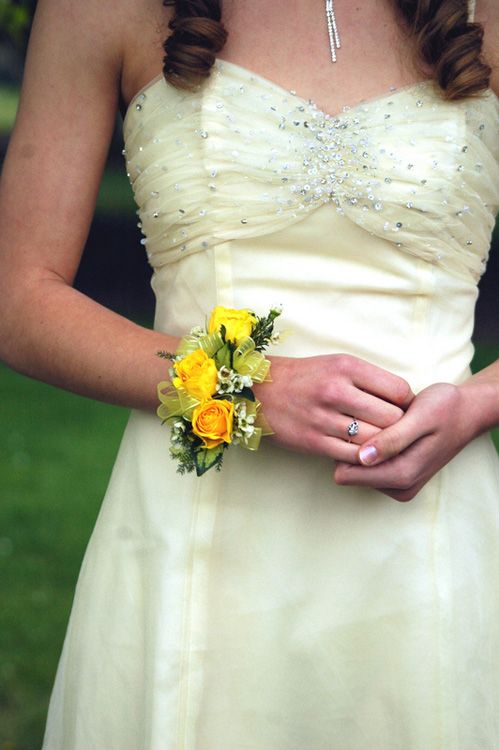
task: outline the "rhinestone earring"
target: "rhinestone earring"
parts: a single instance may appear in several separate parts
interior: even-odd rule
[[[340,48],[341,44],[339,34],[337,27],[334,9],[334,4],[333,0],[326,0],[326,17],[331,53],[331,59],[333,63],[337,60],[336,50]]]

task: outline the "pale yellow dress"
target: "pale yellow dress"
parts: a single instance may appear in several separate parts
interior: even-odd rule
[[[85,558],[51,704],[44,750],[495,750],[499,750],[499,474],[497,457],[489,436],[478,438],[432,479],[412,502],[402,505],[373,490],[334,486],[330,461],[291,453],[265,442],[257,453],[229,449],[222,472],[180,477],[168,453],[169,433],[154,414],[132,412],[105,500]],[[196,93],[179,92],[158,77],[132,101],[124,124],[126,162],[139,207],[157,300],[156,328],[179,336],[201,322],[215,304],[251,308],[262,315],[275,303],[284,306],[279,327],[293,332],[274,353],[297,357],[346,351],[402,375],[416,391],[435,381],[461,382],[468,376],[477,281],[484,269],[499,195],[498,100],[491,91],[474,100],[445,103],[430,82],[396,90],[330,117],[308,101],[236,65],[218,61],[210,80]]]

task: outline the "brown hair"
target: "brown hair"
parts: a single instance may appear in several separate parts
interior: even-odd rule
[[[478,23],[468,22],[467,0],[393,0],[403,24],[416,41],[416,53],[420,67],[428,68],[447,99],[459,99],[478,94],[488,88],[491,68],[481,59],[483,29]],[[163,0],[164,6],[174,6],[174,14],[168,25],[172,32],[164,44],[165,55],[163,71],[166,79],[178,88],[193,88],[209,76],[217,54],[224,46],[227,36],[222,20],[222,0]]]

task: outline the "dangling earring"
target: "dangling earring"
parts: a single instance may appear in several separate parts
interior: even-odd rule
[[[336,50],[340,48],[341,44],[335,16],[333,0],[326,0],[326,17],[331,53],[331,58],[333,63],[337,61]]]

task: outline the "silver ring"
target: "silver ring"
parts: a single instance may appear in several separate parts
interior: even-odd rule
[[[358,434],[359,430],[359,424],[356,419],[353,419],[350,423],[347,428],[347,433],[350,439],[349,442]]]

